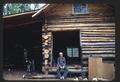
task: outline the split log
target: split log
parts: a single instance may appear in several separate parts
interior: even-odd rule
[[[107,45],[108,43],[108,45],[113,44],[115,45],[115,42],[93,42],[95,43],[87,42],[82,42],[82,45],[101,45],[99,44],[103,45],[103,44]]]
[[[82,32],[81,30],[81,34],[115,34],[115,32],[104,32],[106,31],[102,32]]]
[[[57,27],[55,28],[60,27],[58,28],[63,27],[77,27],[82,26],[80,27],[88,26],[92,26],[90,27],[94,26],[98,27],[96,26],[111,26],[115,27],[115,23],[103,23],[99,24],[101,23],[91,24],[86,24],[83,23],[79,24],[68,24],[62,25],[64,24],[60,25],[62,24],[58,25],[49,25],[46,27],[51,28]]]
[[[116,49],[114,48],[82,48],[82,51],[90,51],[88,50],[93,51],[97,51],[98,50],[99,51],[101,50],[110,51],[108,50],[112,51]]]
[[[82,51],[82,54],[86,54],[84,53],[88,54],[86,53],[91,54],[89,53],[93,54],[91,53],[97,53],[95,54],[99,53],[103,54],[106,53],[110,53],[114,54],[116,52],[114,51]]]
[[[97,57],[103,57],[101,58],[105,57],[103,58],[108,57],[115,57],[115,54],[87,54],[89,55],[85,54],[85,56],[83,53],[82,58],[86,58],[90,57],[90,55]]]
[[[99,39],[101,40],[97,39],[93,39],[87,40],[89,39],[82,40],[81,38],[81,42],[108,42],[106,41],[111,42],[115,42],[115,39],[107,40],[109,39]]]
[[[81,47],[83,48],[115,48],[115,45],[85,45],[83,46]]]
[[[81,37],[115,37],[115,34],[81,34]]]
[[[109,40],[107,41],[111,40],[115,40],[115,37],[86,37],[88,38],[84,37],[81,37],[81,40]]]

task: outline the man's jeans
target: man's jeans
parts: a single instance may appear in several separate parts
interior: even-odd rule
[[[31,72],[31,65],[27,65],[27,72]]]
[[[68,73],[68,69],[65,67],[62,72],[60,67],[58,68],[57,69],[57,75],[59,79],[61,76],[64,76],[65,79]],[[62,73],[62,74],[61,75],[61,73]]]

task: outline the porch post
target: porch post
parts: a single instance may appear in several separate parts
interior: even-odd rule
[[[51,41],[52,43],[51,38],[52,37],[51,32],[47,31],[47,25],[46,23],[43,27],[42,32],[43,30],[42,37],[42,48],[43,62],[42,71],[43,71],[45,75],[47,75],[50,67],[51,65],[51,63],[52,59],[51,61],[52,48],[51,50],[52,46]]]

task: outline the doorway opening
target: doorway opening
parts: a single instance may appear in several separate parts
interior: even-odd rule
[[[17,28],[10,28],[4,29],[4,54],[3,59],[4,65],[4,69],[6,69],[10,68],[16,70],[26,70],[26,64],[24,56],[24,49],[26,49],[27,53],[27,59],[32,60],[34,60],[35,71],[41,72],[42,70],[42,58],[43,58],[41,53],[42,51],[42,47],[40,46],[42,46],[40,42],[43,42],[41,41],[40,40],[41,33],[40,22],[35,22],[37,23],[25,25],[16,27]]]
[[[80,31],[76,30],[72,31],[65,31],[53,32],[53,64],[57,64],[57,59],[59,56],[59,52],[63,52],[64,56],[66,59],[66,61],[67,65],[78,64],[82,63],[81,62],[81,55],[80,40],[80,36],[79,35]]]

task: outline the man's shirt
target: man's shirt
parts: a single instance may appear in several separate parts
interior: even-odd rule
[[[60,66],[65,66],[66,64],[66,62],[65,57],[58,57],[57,61],[57,65]]]

